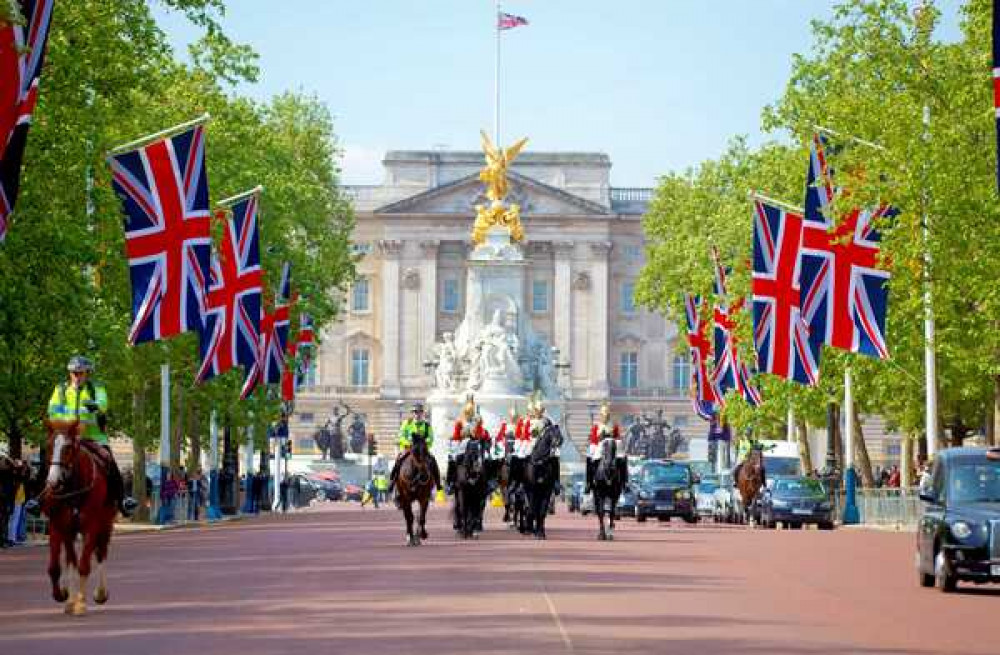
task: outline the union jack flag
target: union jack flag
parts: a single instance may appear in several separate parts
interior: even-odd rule
[[[245,380],[241,394],[244,399],[250,395],[258,384],[280,384],[285,364],[285,354],[288,338],[291,295],[290,290],[290,265],[286,262],[283,267],[282,276],[277,297],[273,311],[264,313],[261,321],[257,357]]]
[[[132,286],[133,323],[128,337],[131,344],[165,339],[184,332],[202,330],[211,246],[209,197],[204,148],[204,127],[198,126],[179,134],[110,158],[114,189],[121,200],[126,215],[125,224],[126,246]]]
[[[750,371],[739,355],[735,331],[736,327],[736,316],[743,310],[744,300],[740,299],[730,308],[727,302],[726,272],[720,263],[717,253],[713,247],[713,256],[715,272],[715,292],[718,299],[713,311],[714,333],[714,352],[715,358],[712,382],[719,404],[724,406],[726,393],[734,388],[750,406],[757,407],[763,402],[760,392],[752,382]]]
[[[802,215],[767,203],[760,199],[754,199],[753,277],[752,281],[754,337],[758,363],[762,371],[807,385],[816,385],[819,375],[820,345],[810,341],[808,327],[801,316],[799,306],[800,298],[798,266],[802,234]]]
[[[262,305],[262,282],[257,215],[259,199],[256,193],[231,206],[232,218],[227,220],[225,211],[218,212],[216,216],[225,225],[220,252],[213,255],[204,329],[200,333],[202,363],[196,378],[199,382],[221,374],[240,364],[248,370],[254,367],[259,340]]]
[[[832,183],[832,176],[825,157],[825,140],[817,135],[813,141],[807,183],[800,266],[800,306],[802,315],[808,326],[812,342],[884,359],[889,357],[884,334],[887,309],[889,272],[879,268],[881,236],[875,226],[877,221],[894,216],[899,212],[885,204],[873,210],[853,208],[839,225],[835,225],[830,215],[829,206],[836,192]]]
[[[685,308],[687,327],[687,338],[691,359],[691,392],[693,409],[697,415],[706,420],[712,420],[715,414],[715,404],[717,400],[708,370],[708,361],[712,354],[712,345],[706,335],[708,324],[701,314],[701,297],[685,293]]]
[[[54,0],[18,0],[16,4],[25,20],[24,25],[0,24],[0,242],[4,241],[19,191],[21,166],[32,115],[38,100],[39,81],[44,59]]]
[[[504,12],[500,12],[498,15],[498,22],[497,24],[498,30],[507,30],[515,28],[519,26],[525,26],[529,24],[528,20],[524,17]]]

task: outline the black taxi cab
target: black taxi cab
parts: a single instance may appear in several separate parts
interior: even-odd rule
[[[1000,582],[1000,448],[951,448],[940,451],[935,458],[930,477],[920,489],[920,497],[926,504],[917,530],[917,566],[921,585],[927,587],[935,586],[946,593],[955,590],[959,581],[979,583]]]

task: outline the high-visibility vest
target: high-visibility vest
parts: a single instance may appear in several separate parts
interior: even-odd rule
[[[108,407],[108,398],[105,386],[100,383],[95,383],[88,380],[80,388],[62,383],[57,385],[50,399],[48,406],[48,417],[53,420],[66,421],[80,420],[81,436],[105,445],[109,442],[107,436],[98,424],[98,414],[106,414]],[[97,412],[88,409],[87,405],[92,403],[98,406]]]
[[[415,421],[412,419],[408,419],[400,426],[399,437],[399,449],[409,449],[412,445],[414,436],[421,435],[424,437],[428,450],[433,446],[433,431],[431,425],[425,421]]]

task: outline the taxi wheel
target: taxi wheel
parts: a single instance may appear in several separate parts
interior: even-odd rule
[[[953,592],[957,587],[957,578],[951,571],[945,555],[944,551],[939,551],[935,558],[935,572],[934,576],[935,582],[935,586],[941,591],[945,593]]]

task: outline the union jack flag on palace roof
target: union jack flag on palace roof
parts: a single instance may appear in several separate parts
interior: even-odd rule
[[[753,277],[752,281],[754,337],[758,363],[762,371],[807,385],[816,385],[819,375],[820,345],[809,340],[809,329],[801,316],[799,306],[800,298],[798,269],[802,231],[802,216],[759,199],[754,199]]]
[[[19,0],[15,3],[25,20],[24,25],[6,24],[0,25],[0,242],[4,242],[19,191],[22,162],[32,115],[38,100],[38,90],[50,26],[54,0]]]
[[[707,336],[708,323],[701,314],[701,297],[685,293],[685,310],[687,326],[687,338],[691,359],[691,387],[692,405],[696,414],[706,420],[711,420],[715,414],[715,404],[717,400],[708,370],[708,361],[712,354],[712,345]]]
[[[260,259],[258,219],[259,196],[255,193],[231,206],[232,218],[227,219],[225,210],[220,210],[216,217],[225,225],[220,252],[213,255],[204,330],[199,333],[202,363],[196,377],[197,381],[204,381],[242,364],[248,371],[256,364],[262,309],[262,273]]]
[[[735,331],[736,327],[735,317],[741,312],[745,301],[740,298],[731,308],[727,303],[726,272],[720,263],[717,253],[713,247],[713,258],[715,270],[715,291],[718,299],[713,311],[714,333],[714,349],[715,361],[712,381],[719,404],[724,406],[726,393],[735,388],[748,404],[754,407],[759,406],[762,402],[761,394],[751,380],[749,369],[739,356]]]
[[[817,134],[813,141],[807,182],[800,268],[800,306],[802,315],[809,327],[811,341],[870,356],[885,359],[889,356],[885,338],[889,272],[880,268],[880,236],[875,223],[898,214],[894,208],[884,205],[874,209],[852,209],[839,225],[835,225],[828,214],[835,192],[825,153],[825,140]]]
[[[204,127],[199,125],[174,136],[110,157],[114,189],[122,202],[125,213],[125,235],[132,287],[133,323],[128,337],[131,344],[165,339],[180,333],[202,329],[211,246],[209,196],[204,147]]]
[[[247,398],[259,384],[280,384],[285,364],[285,355],[288,339],[291,296],[290,287],[290,264],[286,262],[283,267],[282,276],[274,310],[265,313],[261,321],[259,343],[256,361],[246,377],[241,394],[241,398]]]

